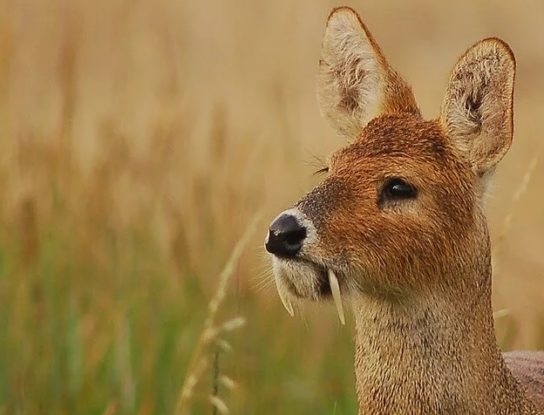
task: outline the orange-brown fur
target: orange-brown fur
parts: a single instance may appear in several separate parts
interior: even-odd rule
[[[439,120],[422,120],[409,87],[389,65],[374,39],[353,10],[341,7],[333,11],[328,21],[320,64],[318,95],[323,112],[340,133],[348,137],[352,142],[331,157],[327,176],[322,183],[300,200],[296,207],[315,227],[318,238],[302,250],[299,261],[289,261],[289,272],[278,276],[296,297],[318,298],[319,269],[333,269],[337,275],[344,295],[349,297],[356,319],[356,346],[355,369],[360,414],[544,414],[544,353],[515,353],[502,355],[496,343],[491,302],[491,270],[490,247],[483,200],[489,177],[510,146],[512,135],[512,99],[515,64],[513,54],[505,43],[497,39],[487,39],[475,45],[462,56],[453,70]],[[380,188],[389,177],[401,177],[418,189],[417,199],[402,201],[381,200]]]

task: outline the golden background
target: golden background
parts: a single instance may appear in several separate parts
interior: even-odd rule
[[[221,271],[233,247],[258,211],[262,215],[257,230],[236,266],[217,317],[219,322],[241,315],[248,323],[240,330],[222,335],[233,347],[228,353],[212,344],[201,353],[207,363],[190,398],[188,414],[213,413],[209,397],[215,384],[219,389],[217,396],[234,414],[355,414],[350,317],[347,329],[339,326],[332,306],[306,305],[293,320],[280,307],[262,245],[269,221],[317,183],[315,158],[323,158],[344,144],[320,116],[315,97],[314,81],[324,23],[331,8],[340,4],[330,1],[168,0],[98,1],[2,1],[0,10],[0,414],[173,414]],[[544,122],[544,3],[540,1],[369,1],[345,2],[359,11],[393,66],[412,84],[422,111],[428,119],[437,116],[450,71],[458,56],[482,37],[497,36],[509,42],[516,55],[515,134],[513,147],[499,168],[487,207],[495,252],[494,303],[499,341],[504,348],[544,348],[544,215],[542,141]],[[218,381],[223,375],[236,381],[235,388]]]

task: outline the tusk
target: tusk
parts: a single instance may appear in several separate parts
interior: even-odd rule
[[[345,319],[342,301],[340,289],[338,280],[336,276],[333,271],[329,269],[328,272],[328,277],[332,295],[335,303],[340,321],[345,326]]]
[[[278,293],[282,303],[284,307],[290,315],[292,317],[294,316],[294,312],[293,307],[289,299],[285,294],[279,284],[278,278],[276,278],[276,284]]]

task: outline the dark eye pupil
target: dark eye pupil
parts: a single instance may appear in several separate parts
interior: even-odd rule
[[[396,200],[401,199],[411,199],[417,197],[417,192],[415,188],[403,180],[398,178],[391,179],[385,184],[382,196],[383,198]]]
[[[412,193],[412,188],[408,185],[404,183],[395,183],[395,184],[391,186],[390,191],[393,196],[402,197],[409,197]]]

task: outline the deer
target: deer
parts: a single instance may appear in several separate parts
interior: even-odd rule
[[[291,316],[297,301],[333,301],[341,323],[345,322],[343,301],[351,306],[355,323],[355,380],[359,414],[544,414],[544,351],[501,352],[496,340],[492,304],[492,270],[489,232],[485,212],[486,197],[496,166],[511,147],[513,135],[513,97],[516,62],[510,46],[499,38],[487,38],[473,45],[459,58],[450,75],[438,119],[424,120],[409,85],[389,64],[373,36],[354,9],[344,7],[333,9],[326,23],[317,78],[317,95],[321,112],[347,144],[328,158],[322,181],[293,206],[279,214],[270,224],[265,241],[280,299]]]

